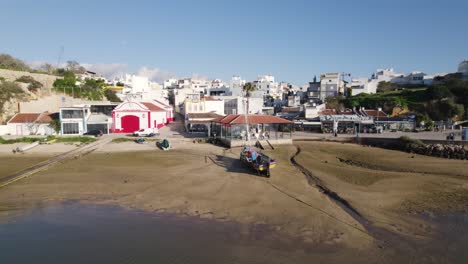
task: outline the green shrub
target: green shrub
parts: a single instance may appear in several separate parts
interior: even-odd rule
[[[7,54],[0,54],[0,68],[13,70],[22,71],[30,71],[32,70],[27,64],[22,61]]]
[[[91,137],[82,136],[70,137],[63,137],[49,136],[45,139],[48,141],[52,140],[56,140],[56,142],[65,143],[91,143],[96,141],[98,139]]]
[[[425,144],[420,140],[411,138],[406,136],[403,136],[399,138],[399,148],[402,150],[410,150],[421,147],[425,146]]]
[[[132,142],[136,139],[128,138],[115,138],[110,142],[115,143],[121,143],[128,142]]]
[[[18,82],[27,83],[29,84],[28,89],[30,91],[36,91],[44,86],[39,82],[34,79],[33,77],[29,76],[22,76],[16,80]]]
[[[118,97],[117,96],[115,92],[111,90],[108,89],[104,91],[104,94],[108,101],[109,100],[111,102],[122,102],[122,100]]]
[[[37,138],[25,137],[13,139],[8,139],[8,140],[1,137],[0,138],[0,144],[7,144],[24,143],[32,143],[38,141],[39,141],[43,138]]]
[[[1,81],[0,84],[0,110],[4,109],[3,108],[4,103],[8,101],[13,98],[17,97],[23,94],[24,92],[19,86],[17,83],[6,81]]]

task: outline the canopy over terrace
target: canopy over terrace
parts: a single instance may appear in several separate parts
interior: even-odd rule
[[[188,113],[185,118],[185,122],[186,130],[190,133],[201,133],[205,134],[206,133],[209,137],[210,136],[210,132],[211,124],[212,120],[223,116],[217,114],[213,112],[209,112],[207,113]]]
[[[292,132],[294,123],[288,120],[276,116],[264,115],[240,115],[232,114],[223,117],[219,117],[213,120],[212,119],[211,132],[211,137],[220,138],[231,146],[236,145],[240,142],[244,142],[249,139],[254,142],[258,140],[268,140],[273,141],[274,139],[278,143],[283,140],[287,140],[288,144],[292,138]],[[249,131],[247,131],[247,124],[248,122]],[[232,143],[238,141],[235,145]]]

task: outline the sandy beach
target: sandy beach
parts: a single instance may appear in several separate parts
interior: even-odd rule
[[[239,222],[247,226],[264,224],[276,231],[299,239],[311,247],[329,246],[344,249],[337,253],[342,260],[357,252],[366,252],[366,260],[377,261],[390,252],[383,250],[380,232],[373,232],[373,228],[411,239],[429,239],[435,228],[418,216],[422,213],[466,212],[468,201],[468,162],[440,159],[349,144],[322,142],[296,142],[296,146],[283,146],[265,152],[278,160],[278,167],[272,170],[272,178],[260,177],[242,167],[238,159],[238,149],[226,149],[207,144],[195,144],[189,140],[173,143],[174,149],[167,152],[159,150],[151,143],[141,145],[131,142],[107,144],[91,154],[68,161],[1,189],[0,200],[3,206],[23,206],[73,200],[91,203],[116,205],[153,212],[166,212],[197,217]],[[20,156],[2,151],[0,155],[2,161],[0,177],[12,172],[22,164],[33,163],[38,159],[46,159],[50,153],[59,153],[73,146],[52,146],[53,152],[28,153]],[[335,201],[310,184],[306,176],[289,161],[298,151],[297,146],[301,151],[294,159],[356,209],[360,216],[356,218]]]

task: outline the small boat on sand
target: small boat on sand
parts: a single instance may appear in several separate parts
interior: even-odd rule
[[[134,140],[136,142],[134,143],[143,144],[147,141],[143,138],[138,138]]]
[[[165,139],[160,142],[156,142],[157,147],[158,147],[165,151],[170,150],[171,146],[170,142],[166,139]]]

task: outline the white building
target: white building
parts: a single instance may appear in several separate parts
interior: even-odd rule
[[[352,89],[352,95],[354,96],[363,93],[372,94],[377,92],[377,89],[380,82],[389,82],[400,85],[431,85],[435,76],[433,75],[428,75],[422,72],[415,71],[407,75],[400,73],[396,73],[392,67],[387,69],[379,69],[374,73],[370,79],[362,78],[353,79],[350,85]]]
[[[7,130],[10,135],[22,136],[35,135],[50,135],[55,134],[54,129],[49,125],[52,120],[50,113],[44,112],[46,113],[20,113],[16,114],[8,121],[6,126]]]
[[[371,85],[369,85],[369,79],[365,78],[355,78],[357,79],[352,79],[352,80],[349,86],[352,90],[351,91],[351,95],[354,96],[363,93],[371,94],[376,93],[377,86]]]
[[[401,76],[399,77],[393,78],[390,82],[400,85],[424,85],[424,78],[426,75],[425,73],[417,71],[415,71],[405,76]]]
[[[290,107],[295,107],[301,105],[301,97],[298,95],[291,95],[287,97],[287,106]]]
[[[235,114],[246,114],[247,108],[247,100],[245,97],[237,96],[214,96],[213,98],[225,101],[224,102],[224,115]],[[249,114],[262,114],[263,106],[263,98],[257,97],[249,97]]]
[[[153,101],[144,101],[134,102],[128,101],[120,104],[112,111],[113,127],[113,133],[132,133],[141,129],[145,129],[149,128],[158,129],[169,123],[173,119],[172,108],[164,103],[152,100]]]
[[[202,94],[206,94],[209,87],[210,87],[210,83],[208,80],[198,79],[190,79],[191,81],[191,86],[192,92]]]
[[[216,98],[206,96],[202,97],[199,93],[194,93],[192,94],[188,94],[181,109],[180,113],[185,116],[189,113],[207,113],[211,112],[215,113],[219,115],[224,115],[224,101]]]
[[[116,103],[107,103],[103,104],[88,104],[76,105],[72,107],[61,107],[59,113],[61,128],[61,135],[82,135],[87,132],[93,130],[100,130],[106,134],[111,132],[112,128],[112,112],[118,104]]]
[[[160,100],[168,103],[168,91],[164,89],[162,85],[156,82],[149,81],[148,77],[143,76],[131,75],[127,74],[118,81],[123,83],[124,87],[117,95],[121,100],[126,101],[130,100],[135,101]]]
[[[165,80],[163,84],[163,88],[166,89],[173,89],[177,88],[178,82],[178,80],[174,78],[170,78],[172,79]]]
[[[393,68],[389,68],[385,69],[379,69],[372,75],[371,79],[374,79],[378,81],[378,82],[387,81],[385,82],[390,82],[395,79],[404,77],[404,74],[400,73],[396,73]]]
[[[218,79],[214,79],[216,80],[212,80],[211,83],[210,88],[220,88],[225,86],[225,85],[222,80]]]
[[[275,99],[282,98],[282,91],[279,85],[275,80],[274,76],[270,75],[260,75],[262,76],[258,76],[257,80],[253,82],[253,84],[257,90],[252,93],[252,97],[262,97],[269,96],[275,98]]]
[[[327,97],[334,97],[340,94],[344,94],[345,84],[341,77],[341,73],[327,73],[321,75],[320,90],[320,100],[324,102]]]
[[[320,105],[312,104],[308,104],[304,105],[305,118],[310,120],[311,119],[318,118],[321,112],[325,110],[326,109],[326,105],[324,104],[318,104]]]
[[[243,96],[243,88],[246,83],[245,79],[244,81],[240,76],[233,76],[230,82],[230,86],[231,94],[234,96]]]
[[[148,78],[149,77],[126,74],[123,79],[122,81],[127,89],[126,93],[133,93],[133,94],[146,92],[150,91],[150,82]]]

